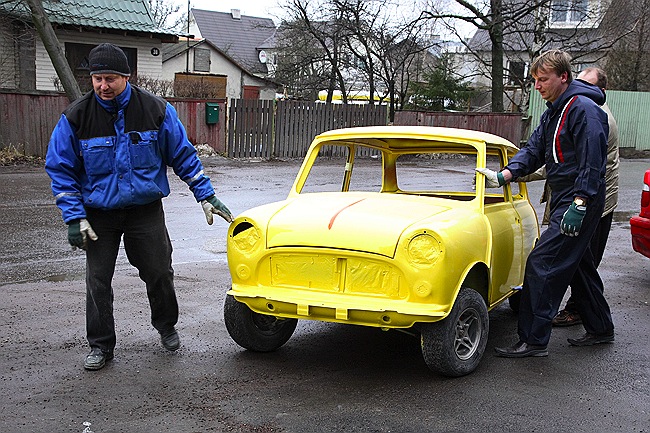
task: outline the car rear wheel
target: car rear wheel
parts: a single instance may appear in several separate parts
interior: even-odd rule
[[[446,318],[438,322],[421,324],[421,347],[425,362],[431,370],[445,376],[458,377],[471,373],[476,369],[484,353],[487,342],[489,327],[489,319],[486,305],[481,295],[471,288],[462,288],[450,313]]]
[[[273,316],[260,314],[253,311],[245,304],[237,301],[233,296],[227,295],[225,300],[224,309],[224,319],[227,330],[231,337],[237,344],[246,349],[259,352],[269,352],[277,349],[287,342],[294,332],[297,325],[297,319],[283,319]]]

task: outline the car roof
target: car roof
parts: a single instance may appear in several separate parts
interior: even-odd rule
[[[346,128],[327,131],[320,134],[315,138],[315,142],[346,141],[356,142],[380,149],[392,150],[411,149],[423,149],[444,146],[448,144],[452,145],[461,143],[480,148],[484,142],[487,148],[496,147],[506,147],[510,153],[519,150],[516,146],[506,139],[496,135],[479,131],[457,128],[417,126],[369,126],[361,127]]]

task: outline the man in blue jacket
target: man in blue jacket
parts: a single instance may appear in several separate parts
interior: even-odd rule
[[[529,174],[546,164],[547,178],[551,190],[549,227],[543,233],[527,260],[521,297],[518,325],[519,341],[512,346],[495,349],[498,356],[518,358],[532,356],[548,356],[547,346],[551,333],[553,319],[556,315],[563,297],[570,283],[586,332],[582,337],[568,340],[571,345],[583,346],[614,341],[614,328],[609,307],[603,295],[603,283],[596,269],[590,242],[603,211],[605,199],[605,171],[607,156],[608,123],[606,114],[599,106],[606,101],[600,88],[579,80],[573,81],[568,53],[558,50],[551,50],[538,57],[531,66],[531,73],[535,80],[535,87],[547,102],[547,109],[543,114],[539,125],[526,144],[499,173],[484,168],[476,170],[485,175],[487,187],[499,187],[510,181]]]
[[[231,222],[230,210],[217,199],[213,188],[174,108],[165,100],[129,84],[130,70],[125,53],[117,46],[104,43],[92,49],[88,58],[93,90],[67,107],[53,131],[48,148],[45,168],[51,179],[52,190],[64,221],[68,226],[68,238],[70,245],[86,250],[86,322],[87,338],[91,351],[85,358],[84,369],[99,370],[112,358],[116,340],[113,311],[113,296],[112,279],[122,237],[129,262],[138,269],[140,277],[145,283],[151,310],[151,323],[160,335],[162,345],[169,351],[177,351],[180,341],[175,326],[178,319],[178,306],[174,288],[172,262],[172,247],[166,226],[161,198],[170,194],[167,172],[168,165],[188,185],[196,200],[202,204],[208,224],[212,224],[214,213]]]

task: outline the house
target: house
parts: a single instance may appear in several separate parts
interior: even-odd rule
[[[276,95],[277,84],[266,78],[258,76],[253,73],[218,47],[208,39],[191,39],[181,38],[177,44],[166,44],[163,49],[162,70],[161,79],[174,82],[174,93],[176,97],[201,95],[206,98],[229,99],[274,99]]]
[[[235,81],[239,77],[241,91],[235,90],[235,84],[229,84],[228,88],[233,90],[231,97],[241,97],[245,99],[270,99],[275,97],[276,90],[280,87],[277,83],[273,82],[273,75],[277,61],[277,56],[273,51],[276,28],[274,22],[269,18],[262,18],[243,15],[235,8],[228,13],[196,9],[191,9],[191,23],[189,31],[193,36],[206,40],[201,45],[188,49],[190,57],[195,58],[196,53],[208,55],[207,51],[202,53],[196,50],[209,50],[211,55],[210,60],[210,73],[227,75],[229,80]],[[202,65],[203,69],[207,69],[207,65]],[[234,69],[234,74],[228,73]]]
[[[162,47],[164,43],[176,42],[179,38],[175,33],[158,28],[152,19],[147,0],[95,0],[91,2],[83,0],[43,0],[43,6],[74,74],[79,82],[82,92],[91,88],[88,75],[87,56],[90,50],[99,43],[108,42],[118,45],[126,52],[134,80],[139,76],[160,79],[162,71]],[[19,90],[61,90],[58,78],[44,44],[36,34],[31,23],[31,16],[23,1],[15,0],[5,0],[0,3],[0,87]]]
[[[524,11],[531,3],[525,0],[505,0],[504,5],[504,29],[503,40],[505,101],[510,104],[510,110],[516,111],[523,98],[527,98],[530,86],[529,69],[533,57],[543,51],[559,47],[572,55],[574,68],[576,72],[590,66],[603,66],[604,59],[609,49],[620,35],[622,29],[616,23],[618,19],[614,10],[610,6],[613,0],[551,0],[525,14],[518,14],[512,11]],[[490,104],[491,74],[490,70],[492,43],[487,30],[479,29],[467,43],[467,49],[457,53],[455,61],[457,74],[465,78],[478,90],[484,90],[483,98],[474,101],[474,105]],[[537,40],[535,28],[542,28],[543,32],[537,31]]]
[[[207,39],[250,72],[256,75],[265,77],[269,77],[269,68],[266,63],[273,63],[277,60],[265,50],[277,30],[272,19],[241,15],[240,10],[234,9],[229,13],[192,9],[190,33],[197,37],[201,37]]]

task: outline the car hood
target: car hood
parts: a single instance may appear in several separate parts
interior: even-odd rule
[[[268,248],[290,246],[322,247],[361,251],[393,257],[398,240],[406,228],[419,221],[450,209],[449,206],[442,205],[435,199],[428,200],[418,197],[373,193],[364,194],[348,193],[304,194],[290,201],[271,217],[267,230],[267,244]]]

